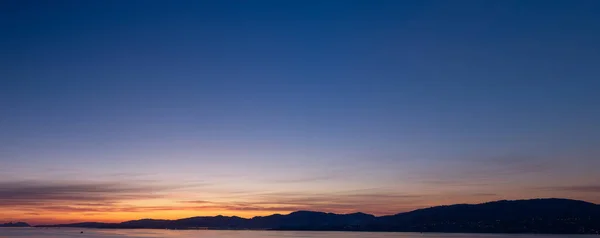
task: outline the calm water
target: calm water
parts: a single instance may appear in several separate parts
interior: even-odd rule
[[[0,238],[11,238],[15,237],[24,238],[69,238],[73,237],[86,238],[274,238],[278,237],[289,238],[391,238],[395,237],[402,238],[469,238],[473,237],[478,238],[557,238],[568,237],[589,238],[600,237],[596,235],[516,235],[494,234],[431,234],[409,233],[379,233],[345,232],[317,232],[295,231],[218,231],[196,230],[177,231],[169,230],[119,230],[97,229],[85,229],[57,228],[46,229],[34,228],[0,228]]]

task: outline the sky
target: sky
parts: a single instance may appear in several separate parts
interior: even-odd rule
[[[247,217],[303,210],[343,213],[360,212],[385,215],[438,205],[512,199],[559,197],[600,203],[600,13],[600,0],[556,1],[512,0],[494,1],[367,0],[285,1],[156,1],[152,0],[60,1],[0,0],[0,222],[25,221],[35,224],[99,221],[113,222],[145,218],[169,219],[220,214]]]

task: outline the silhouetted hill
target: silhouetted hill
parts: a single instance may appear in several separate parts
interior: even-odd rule
[[[372,230],[410,231],[429,232],[480,232],[523,233],[595,233],[600,230],[600,206],[587,202],[564,199],[534,199],[530,200],[499,201],[473,205],[464,204],[426,208],[390,216],[380,217],[377,223],[371,224],[366,228]]]
[[[0,227],[29,227],[31,226],[27,223],[23,222],[19,222],[13,223],[14,222],[10,222],[8,223],[0,224]]]
[[[142,219],[140,220],[136,220],[128,221],[117,224],[110,224],[116,228],[131,228],[129,229],[138,228],[155,228],[164,229],[169,227],[169,222],[172,222],[169,220],[164,220],[146,219]],[[107,226],[109,225],[104,225]]]
[[[195,217],[175,220],[173,224],[175,227],[182,228],[190,227],[209,228],[234,229],[242,229],[247,227],[246,222],[247,224],[247,219],[235,216],[231,217],[223,216],[217,216],[215,217]]]
[[[303,211],[298,211],[285,215],[274,215],[263,217],[256,217],[249,220],[249,227],[253,228],[274,229],[297,230],[345,230],[351,227],[360,225],[369,222],[373,222],[376,217],[372,215],[362,213],[344,214],[325,213],[321,212]]]
[[[218,216],[212,217],[196,217],[174,220],[159,220],[147,219],[130,221],[119,223],[82,223],[46,226],[42,227],[78,227],[101,228],[138,228],[181,229],[263,229],[286,230],[320,230],[353,231],[391,231],[414,232],[454,232],[479,233],[598,233],[600,229],[600,206],[587,202],[564,199],[533,199],[531,200],[499,201],[473,205],[463,204],[434,207],[388,216],[377,217],[365,213],[340,214],[306,211],[297,211],[286,215],[276,214],[268,216],[260,216],[249,219],[237,217]]]

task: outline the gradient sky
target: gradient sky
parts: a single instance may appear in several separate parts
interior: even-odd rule
[[[468,1],[365,1],[232,1],[39,1],[5,0],[0,4],[0,222],[23,220],[34,224],[88,221],[119,221],[142,218],[177,218],[201,215],[236,215],[247,217],[300,210],[314,210],[343,213],[359,211],[382,215],[436,205],[540,197],[561,197],[600,202],[600,1],[530,1],[526,0]]]

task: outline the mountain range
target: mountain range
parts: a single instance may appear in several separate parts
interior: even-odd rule
[[[29,227],[31,226],[27,223],[23,222],[19,222],[13,223],[14,222],[10,222],[8,223],[0,224],[0,227]]]
[[[125,228],[174,229],[242,229],[287,230],[335,231],[383,231],[406,232],[451,232],[474,233],[545,233],[568,234],[600,234],[600,205],[576,200],[550,198],[546,199],[514,200],[510,201],[504,200],[478,204],[462,204],[432,207],[388,216],[376,216],[363,213],[339,214],[309,211],[297,211],[286,215],[276,214],[268,216],[259,216],[251,218],[243,218],[235,216],[211,216],[194,217],[175,220],[163,220],[149,219],[135,220],[118,223],[107,223],[91,222],[51,225],[42,225],[36,227],[70,227],[93,228]]]

